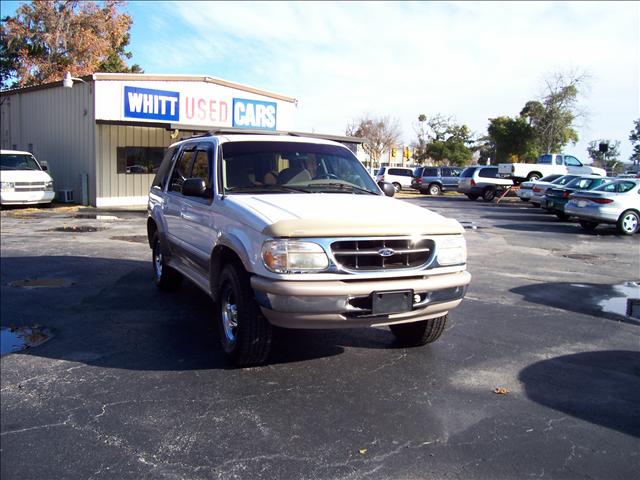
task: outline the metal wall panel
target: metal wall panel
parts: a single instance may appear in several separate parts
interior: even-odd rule
[[[74,191],[75,202],[82,201],[82,175],[89,175],[89,188],[88,197],[90,204],[95,201],[96,166],[94,161],[95,143],[93,82],[83,83],[76,82],[71,89],[60,86],[2,96],[2,127],[0,131],[1,138],[0,143],[3,149],[31,150],[37,159],[46,161],[49,166],[49,172],[54,180],[54,189],[59,190],[66,189]]]

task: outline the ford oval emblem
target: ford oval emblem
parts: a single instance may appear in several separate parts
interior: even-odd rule
[[[388,257],[392,256],[396,253],[393,249],[389,248],[383,248],[379,250],[378,249],[378,254],[382,257]]]

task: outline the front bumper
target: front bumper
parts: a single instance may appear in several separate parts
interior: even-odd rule
[[[55,198],[55,192],[51,191],[16,192],[0,192],[0,203],[3,205],[11,205],[49,203]]]
[[[417,321],[442,316],[460,303],[466,292],[471,276],[467,271],[437,275],[429,277],[386,280],[340,281],[279,281],[257,276],[251,277],[251,283],[263,313],[272,325],[288,328],[342,328],[376,326]],[[371,314],[371,297],[373,292],[385,292],[411,289],[419,299],[414,301],[412,310],[402,313],[375,315]]]

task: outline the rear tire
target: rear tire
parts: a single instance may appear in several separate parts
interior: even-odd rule
[[[584,230],[591,232],[593,232],[599,224],[599,223],[594,221],[580,220],[579,223]]]
[[[637,212],[631,210],[627,210],[622,213],[619,218],[617,224],[617,228],[619,232],[624,235],[632,235],[638,232],[640,225],[640,218]]]
[[[489,202],[493,200],[495,198],[496,194],[496,189],[493,187],[486,187],[483,191],[482,196],[483,200]]]
[[[172,268],[166,265],[166,258],[162,251],[160,240],[158,233],[156,231],[152,238],[152,261],[154,276],[154,284],[160,289],[169,291],[177,289],[180,285],[182,281],[182,275]]]
[[[250,285],[249,276],[242,268],[233,264],[227,264],[222,270],[219,281],[216,309],[216,317],[222,348],[231,358],[237,366],[245,366],[263,363],[269,355],[273,336],[273,327],[262,314],[256,301],[254,293]]]
[[[542,176],[541,174],[536,172],[533,172],[529,174],[526,179],[528,181],[535,181],[539,180]]]
[[[410,323],[392,325],[388,326],[400,345],[407,347],[416,346],[421,346],[436,341],[442,335],[449,315],[444,316],[427,320]]]
[[[430,184],[428,188],[428,193],[435,196],[440,195],[442,192],[442,188],[437,184]]]

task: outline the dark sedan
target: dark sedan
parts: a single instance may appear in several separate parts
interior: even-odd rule
[[[570,216],[565,211],[565,206],[569,199],[572,193],[585,190],[591,190],[611,180],[611,178],[594,175],[589,175],[576,178],[562,187],[548,188],[545,195],[545,200],[546,208],[549,212],[553,213],[561,220],[567,220]]]

